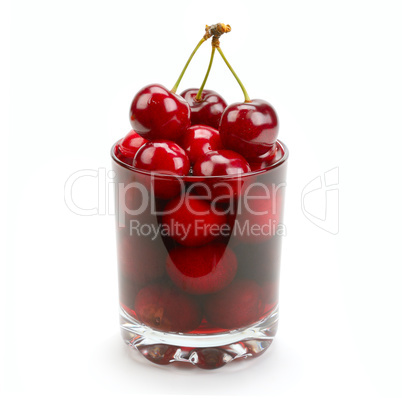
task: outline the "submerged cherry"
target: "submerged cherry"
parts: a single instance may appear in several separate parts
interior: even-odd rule
[[[204,89],[202,92],[201,99],[196,99],[199,89],[191,88],[182,92],[181,96],[187,101],[190,106],[191,112],[191,124],[196,125],[200,124],[209,126],[218,129],[221,117],[227,105],[227,104],[223,97],[213,90],[208,90]]]
[[[198,159],[193,168],[193,172],[194,176],[202,176],[207,177],[214,176],[235,176],[230,179],[220,180],[208,180],[199,184],[194,186],[195,191],[201,195],[217,202],[227,202],[237,197],[241,192],[244,181],[241,177],[242,174],[250,172],[251,169],[247,161],[239,154],[230,150],[219,150],[210,152]]]
[[[284,188],[274,185],[270,186],[259,183],[255,183],[248,187],[240,199],[238,208],[241,212],[236,215],[236,225],[244,230],[239,230],[233,233],[233,240],[241,241],[242,243],[249,244],[251,243],[256,244],[265,242],[272,238],[276,234],[282,219],[282,201]]]
[[[166,205],[162,220],[164,226],[169,236],[182,245],[191,247],[196,246],[200,246],[222,237],[225,230],[229,231],[230,227],[226,223],[226,219],[225,215],[220,213],[212,208],[211,204],[203,200],[196,198],[188,193],[183,196],[176,197]]]
[[[187,102],[181,97],[170,91],[162,85],[156,84],[152,84],[141,89],[135,96],[132,102],[130,110],[130,121],[133,128],[136,132],[146,139],[151,140],[163,139],[175,141],[181,136],[190,125],[190,108]]]
[[[184,186],[179,176],[184,176],[188,174],[190,167],[190,163],[187,155],[181,147],[172,141],[153,141],[147,143],[140,148],[135,156],[133,163],[134,167],[154,173],[163,173],[165,176],[152,175],[148,176],[142,175],[138,178],[144,181],[144,185],[149,188],[153,188],[155,196],[164,199],[169,199],[179,194]]]
[[[244,279],[239,279],[234,281],[224,289],[207,297],[204,302],[204,309],[207,320],[212,324],[218,327],[226,329],[231,329],[240,328],[250,324],[258,320],[264,311],[264,299],[259,285],[255,281]]]
[[[216,292],[222,289],[232,281],[236,273],[237,267],[237,262],[236,257],[232,250],[223,244],[216,243],[194,248],[182,247],[171,250],[167,258],[166,267],[167,273],[175,284],[184,291],[191,294],[206,294]]]
[[[199,158],[203,156],[210,151],[222,149],[222,145],[220,137],[218,130],[208,126],[199,124],[201,125],[195,125],[188,128],[183,136],[180,140],[180,144],[187,153],[189,157],[191,164],[194,164]]]
[[[147,286],[141,289],[136,296],[134,309],[140,321],[152,328],[162,331],[183,332],[187,332],[193,330],[198,327],[202,318],[202,314],[199,302],[195,299],[169,284],[156,283]]]

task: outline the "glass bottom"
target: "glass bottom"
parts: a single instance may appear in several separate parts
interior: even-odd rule
[[[151,362],[162,365],[175,364],[189,364],[204,369],[213,369],[221,367],[235,360],[258,357],[268,349],[276,334],[278,323],[278,307],[275,307],[268,316],[252,325],[244,328],[213,334],[182,334],[168,333],[152,329],[142,324],[121,308],[120,315],[121,332],[124,340],[130,347],[139,352]]]

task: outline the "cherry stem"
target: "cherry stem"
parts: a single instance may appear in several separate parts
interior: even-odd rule
[[[229,69],[230,70],[240,86],[243,92],[245,98],[245,102],[251,102],[251,101],[247,92],[244,86],[237,75],[236,74],[224,55],[220,47],[218,46],[216,47],[222,58],[226,64]]]
[[[199,48],[206,40],[206,39],[204,36],[198,43],[197,45],[191,54],[184,67],[180,75],[171,91],[172,93],[176,93],[178,87],[185,73],[185,72],[193,57]]]
[[[214,57],[215,51],[215,46],[212,46],[212,48],[210,60],[207,71],[201,86],[195,98],[196,101],[200,101],[201,99],[202,93],[208,78],[212,65]]]

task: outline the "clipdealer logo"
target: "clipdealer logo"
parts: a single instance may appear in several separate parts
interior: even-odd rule
[[[335,235],[339,233],[339,167],[336,167],[327,171],[322,175],[318,176],[312,180],[303,188],[301,196],[301,208],[303,213],[308,220],[321,229],[331,234]]]
[[[129,227],[130,235],[150,237],[154,239],[160,235],[171,235],[172,230],[176,235],[185,238],[191,234],[197,236],[203,231],[207,231],[212,236],[221,236],[225,237],[235,233],[241,236],[271,236],[276,233],[282,236],[286,236],[286,227],[280,220],[281,208],[280,193],[287,184],[266,184],[259,182],[253,182],[241,189],[242,197],[235,196],[241,187],[235,186],[227,186],[228,196],[225,203],[221,205],[219,197],[209,201],[210,211],[202,209],[193,211],[191,201],[193,194],[182,181],[182,195],[179,202],[167,209],[158,209],[149,189],[143,184],[137,181],[126,183],[115,183],[115,171],[108,171],[104,168],[96,169],[85,169],[75,172],[66,181],[64,194],[66,206],[74,213],[81,216],[104,215],[116,215],[119,227]],[[96,199],[92,198],[93,205],[89,208],[81,207],[79,200],[73,198],[75,194],[74,187],[82,178],[81,187],[86,180],[91,180],[97,190]],[[186,226],[177,222],[173,225],[161,224],[156,217],[175,213],[184,205],[184,209],[193,215],[199,217]],[[226,224],[206,225],[203,216],[210,213],[217,215],[227,215],[236,216],[232,225]],[[193,197],[199,200],[207,200],[211,191],[210,185],[197,181],[197,189],[201,186],[207,195],[203,197],[196,192]],[[149,217],[148,221],[143,217]]]
[[[114,199],[115,190],[118,194],[125,193],[128,187],[121,184],[116,185],[114,181],[115,177],[115,171],[104,168],[97,169],[85,169],[75,172],[66,180],[64,192],[65,203],[69,210],[75,214],[82,216],[105,215],[116,215]],[[312,179],[303,189],[301,195],[301,209],[303,214],[309,221],[319,228],[331,234],[335,235],[339,233],[339,167],[335,167]],[[75,201],[73,195],[73,188],[77,181],[84,178],[89,178],[97,181],[97,197],[92,208],[84,208]],[[148,197],[148,191],[140,182],[134,185],[141,194],[144,201],[153,203],[152,197]],[[140,214],[142,210],[137,210],[136,213]],[[152,206],[150,210],[154,210]]]

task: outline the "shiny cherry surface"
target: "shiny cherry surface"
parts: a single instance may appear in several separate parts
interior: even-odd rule
[[[211,151],[222,149],[222,145],[220,137],[218,130],[208,126],[204,125],[195,125],[188,128],[183,136],[180,140],[180,144],[187,153],[189,157],[191,164],[194,164],[199,158],[204,156],[207,153]]]
[[[212,151],[208,153],[203,157],[199,158],[193,168],[193,172],[194,176],[220,176],[235,175],[231,179],[227,179],[224,183],[219,180],[209,180],[194,187],[196,193],[216,202],[225,203],[237,197],[241,193],[244,186],[244,181],[239,175],[252,171],[249,164],[241,155],[233,151],[227,150],[220,150],[218,151]]]
[[[126,136],[119,141],[117,145],[116,156],[125,163],[132,164],[135,155],[141,146],[148,142],[147,140],[142,137],[132,129]]]
[[[130,110],[130,121],[133,128],[136,132],[146,139],[151,140],[162,139],[175,141],[181,136],[190,125],[190,106],[182,97],[171,92],[166,88],[158,84],[152,84],[141,89],[135,96],[132,102]]]
[[[226,101],[216,92],[212,90],[208,90],[204,89],[202,93],[201,100],[199,101],[195,99],[199,89],[191,88],[182,92],[181,95],[188,103],[191,109],[191,124],[194,125],[201,124],[213,127],[218,129],[221,117],[227,105]]]
[[[256,158],[248,159],[248,161],[253,172],[254,171],[261,170],[266,168],[272,165],[281,159],[284,155],[284,151],[280,144],[277,141],[271,148],[268,152]]]
[[[225,148],[233,150],[239,153],[247,159],[256,158],[268,152],[277,139],[279,126],[277,116],[275,111],[271,105],[265,101],[257,99],[249,102],[239,103],[235,103],[227,107],[222,116],[219,130],[222,142]]]
[[[214,176],[237,175],[252,171],[247,161],[238,153],[230,150],[219,150],[209,152],[199,159],[194,166],[193,173],[194,171],[194,176]]]
[[[181,176],[186,176],[190,168],[190,163],[186,152],[177,144],[171,141],[153,141],[147,143],[140,148],[134,158],[133,166],[140,169],[156,172]]]

